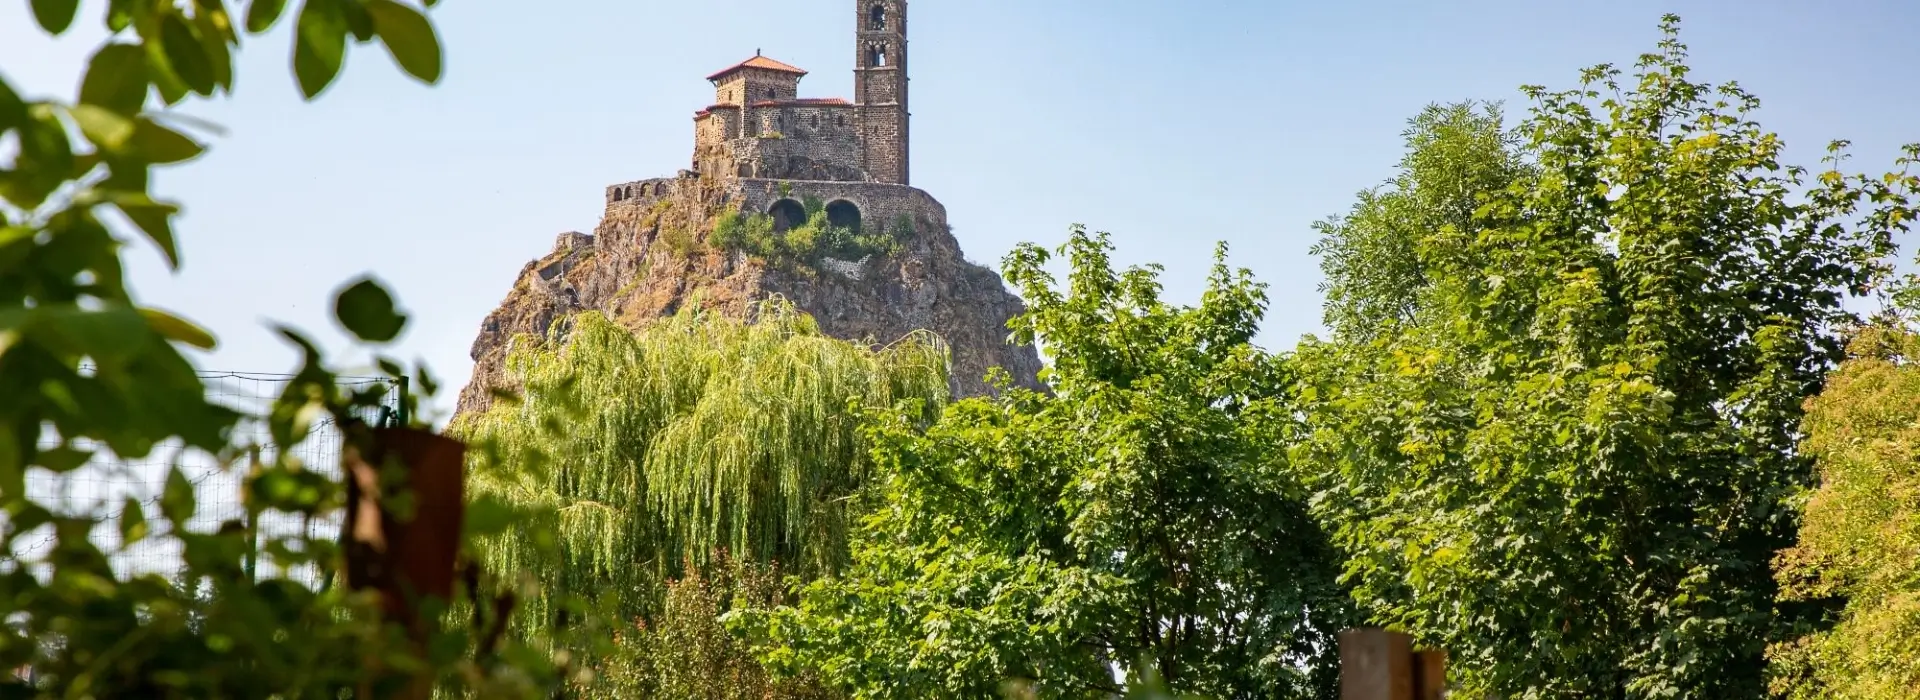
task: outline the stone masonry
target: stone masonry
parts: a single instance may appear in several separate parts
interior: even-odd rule
[[[460,396],[459,414],[486,410],[494,387],[511,388],[505,360],[516,338],[563,334],[572,313],[596,310],[634,328],[691,304],[744,314],[755,300],[778,295],[813,316],[824,334],[857,343],[886,344],[918,331],[932,331],[950,350],[952,390],[961,396],[994,393],[988,374],[997,367],[1019,386],[1039,389],[1040,360],[1033,347],[1010,343],[1008,322],[1024,308],[994,271],[965,260],[951,232],[945,208],[931,194],[908,185],[906,0],[857,0],[855,99],[800,98],[797,86],[805,71],[760,55],[708,76],[716,91],[714,103],[695,113],[692,167],[675,175],[615,183],[605,188],[603,217],[593,233],[561,233],[552,252],[526,265],[503,304],[486,318],[472,348],[475,374]],[[807,200],[818,200],[832,225],[895,235],[899,248],[853,260],[823,259],[810,269],[704,244],[721,212],[730,209],[771,216],[776,236],[800,222]]]
[[[708,76],[715,89],[714,103],[694,113],[695,143],[691,171],[709,177],[853,181],[909,184],[906,25],[906,0],[856,0],[856,34],[855,95],[852,102],[839,98],[800,98],[797,88],[806,71],[760,54]]]

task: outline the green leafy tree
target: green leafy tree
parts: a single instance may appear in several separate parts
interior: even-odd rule
[[[584,697],[657,698],[732,700],[823,700],[840,697],[814,678],[775,679],[755,660],[747,646],[725,629],[720,618],[732,608],[776,606],[784,602],[786,591],[777,568],[729,558],[722,553],[711,562],[709,576],[690,566],[686,577],[668,582],[661,610],[652,622],[640,620],[618,631],[614,655],[602,665],[602,676],[581,689]]]
[[[1399,165],[1400,171],[1387,185],[1362,192],[1348,215],[1315,223],[1322,236],[1310,252],[1320,257],[1325,280],[1319,289],[1325,296],[1325,323],[1336,336],[1359,341],[1392,334],[1399,324],[1413,321],[1429,279],[1418,245],[1421,238],[1450,228],[1458,235],[1471,235],[1480,228],[1473,215],[1487,195],[1529,182],[1535,173],[1521,156],[1518,133],[1505,129],[1499,105],[1466,102],[1429,106],[1410,121],[1405,133],[1406,155]]]
[[[1776,566],[1788,601],[1823,606],[1837,601],[1845,604],[1832,627],[1777,644],[1771,651],[1777,695],[1795,698],[1842,698],[1852,700],[1891,700],[1909,698],[1920,685],[1920,368],[1912,364],[1920,355],[1920,334],[1896,325],[1874,325],[1851,343],[1852,356],[1829,376],[1822,392],[1809,403],[1804,446],[1819,467],[1818,488],[1810,492],[1797,546],[1783,553]]]
[[[1893,235],[1908,226],[1912,179],[1819,174],[1779,163],[1782,142],[1750,119],[1758,100],[1735,86],[1693,82],[1670,15],[1658,51],[1641,58],[1630,83],[1609,65],[1589,69],[1575,91],[1526,90],[1535,103],[1520,130],[1527,169],[1506,188],[1489,179],[1437,190],[1486,193],[1466,227],[1439,219],[1401,230],[1410,238],[1419,284],[1383,284],[1384,304],[1408,318],[1387,335],[1337,334],[1331,342],[1305,341],[1297,356],[1303,421],[1292,454],[1313,481],[1315,508],[1348,556],[1347,579],[1373,618],[1448,651],[1458,693],[1512,697],[1753,697],[1763,693],[1763,651],[1769,637],[1794,622],[1776,614],[1769,561],[1794,538],[1795,516],[1788,497],[1812,475],[1795,442],[1802,405],[1840,354],[1835,330],[1853,323],[1841,300],[1882,280]]]
[[[524,338],[508,360],[510,376],[525,389],[522,401],[504,403],[457,426],[458,432],[491,449],[497,460],[475,465],[473,494],[521,513],[519,529],[490,539],[485,559],[495,570],[529,570],[549,584],[544,594],[522,606],[528,630],[561,623],[571,597],[595,600],[621,620],[658,613],[667,580],[681,576],[683,561],[705,571],[711,553],[723,549],[753,562],[774,563],[806,579],[835,571],[845,562],[852,496],[869,473],[855,405],[886,406],[908,399],[936,412],[947,396],[946,347],[929,334],[916,334],[877,350],[824,336],[808,316],[777,298],[758,305],[750,322],[700,310],[696,305],[635,332],[592,312],[570,317],[546,344]]]
[[[177,446],[213,455],[224,464],[249,470],[245,498],[251,518],[270,511],[319,519],[341,512],[343,485],[304,467],[292,451],[319,417],[348,418],[375,397],[341,390],[319,352],[292,330],[283,333],[306,352],[302,370],[266,418],[278,449],[270,460],[232,436],[239,414],[211,403],[182,349],[214,347],[213,337],[182,317],[138,304],[124,283],[124,236],[145,236],[173,268],[182,258],[171,224],[179,205],[154,199],[148,186],[153,168],[193,160],[205,148],[184,119],[165,108],[232,92],[240,38],[262,35],[290,13],[284,0],[252,0],[241,16],[216,0],[112,0],[104,5],[108,41],[91,56],[75,100],[28,100],[0,79],[0,143],[10,144],[0,167],[0,397],[0,544],[12,556],[24,534],[52,530],[45,553],[7,558],[0,570],[0,667],[34,669],[37,686],[10,675],[0,679],[0,694],[9,697],[336,697],[340,695],[418,697],[437,676],[452,688],[502,696],[537,696],[560,681],[548,664],[516,647],[494,647],[457,619],[422,648],[380,613],[374,594],[339,585],[315,589],[275,575],[250,576],[245,561],[338,568],[342,551],[327,538],[266,536],[235,520],[210,533],[187,528],[198,509],[196,489],[178,466],[167,472],[155,515],[130,498],[116,524],[122,544],[172,539],[182,550],[177,577],[114,572],[104,549],[89,538],[101,522],[28,497],[28,478],[74,471],[97,454],[137,460]],[[303,95],[313,99],[334,80],[350,44],[382,43],[404,72],[428,84],[440,79],[442,54],[436,32],[419,7],[394,0],[305,0],[294,14],[292,68]],[[395,338],[406,321],[384,289],[367,279],[342,288],[335,316],[356,338],[377,347]],[[32,0],[31,11],[42,30],[61,35],[77,21],[77,0]],[[381,369],[397,377],[410,376],[395,362],[380,360]],[[411,376],[430,394],[430,378],[422,371]]]
[[[1018,340],[1042,342],[1054,361],[1045,374],[1054,395],[1018,390],[956,402],[929,429],[903,417],[880,418],[872,429],[881,480],[846,574],[805,586],[795,607],[733,615],[735,627],[759,639],[765,661],[783,671],[813,670],[862,698],[977,697],[1008,691],[1019,697],[1108,697],[1125,691],[1113,672],[1145,656],[1173,688],[1225,698],[1332,697],[1335,670],[1333,632],[1349,619],[1344,594],[1335,584],[1332,548],[1307,516],[1303,492],[1269,446],[1288,404],[1284,367],[1250,343],[1266,303],[1262,288],[1219,262],[1199,307],[1175,307],[1161,300],[1156,267],[1112,270],[1107,239],[1076,228],[1064,249],[1073,267],[1064,292],[1044,270],[1049,252],[1028,244],[1010,255],[1006,272],[1030,306],[1013,324]]]

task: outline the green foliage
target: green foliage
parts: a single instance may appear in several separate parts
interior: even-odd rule
[[[343,290],[336,299],[336,315],[349,332],[360,339],[371,342],[387,342],[396,337],[406,322],[406,317],[394,311],[392,297],[385,289],[372,280],[363,278]]]
[[[475,497],[497,500],[521,513],[517,532],[490,540],[484,560],[499,570],[531,569],[551,585],[549,593],[529,602],[523,621],[537,629],[557,618],[560,598],[576,595],[601,601],[624,619],[654,612],[665,581],[680,574],[683,559],[703,568],[711,552],[722,548],[755,561],[777,561],[798,575],[811,577],[837,570],[845,559],[851,517],[847,500],[869,473],[854,405],[891,406],[902,400],[922,402],[929,417],[947,397],[946,348],[930,335],[916,334],[884,348],[870,349],[821,335],[811,318],[781,300],[768,300],[745,322],[689,308],[635,333],[592,312],[572,317],[549,343],[523,342],[508,359],[509,372],[525,389],[523,400],[504,404],[457,427],[475,443],[499,448],[498,462],[476,464],[471,487]],[[543,552],[539,539],[555,538],[559,547]]]
[[[1303,491],[1268,446],[1275,417],[1288,411],[1283,367],[1249,342],[1265,305],[1262,288],[1219,263],[1200,307],[1173,307],[1160,300],[1155,268],[1112,271],[1105,236],[1090,237],[1077,227],[1065,249],[1074,266],[1065,295],[1043,270],[1050,255],[1027,245],[1010,255],[1007,278],[1020,286],[1029,310],[1012,324],[1021,340],[1044,342],[1055,361],[1047,373],[1055,395],[1008,388],[1000,397],[957,401],[929,429],[901,416],[881,417],[870,430],[883,479],[845,575],[805,586],[796,607],[736,614],[731,624],[759,640],[765,662],[784,673],[810,668],[861,698],[977,697],[1008,687],[1034,697],[1105,697],[1121,691],[1109,663],[1149,656],[1173,686],[1225,698],[1330,697],[1334,678],[1333,633],[1348,617],[1329,543],[1307,518]]]
[[[1820,486],[1809,495],[1797,546],[1782,554],[1777,567],[1787,599],[1793,603],[1821,605],[1845,601],[1835,626],[1771,648],[1776,693],[1790,698],[1907,699],[1920,684],[1920,368],[1912,363],[1920,354],[1920,336],[1909,329],[1881,325],[1866,329],[1851,345],[1853,356],[1828,376],[1824,390],[1809,403],[1804,448],[1817,460]]]
[[[830,224],[820,200],[809,196],[802,205],[809,216],[805,223],[776,234],[772,217],[766,214],[744,214],[737,209],[726,210],[714,218],[708,243],[721,250],[744,251],[749,255],[766,261],[795,261],[816,266],[821,259],[829,257],[844,260],[859,260],[868,255],[890,255],[900,251],[904,241],[914,235],[911,218],[901,215],[904,222],[893,227],[875,227],[868,232]]]
[[[125,284],[115,211],[177,268],[182,255],[171,225],[179,206],[154,199],[148,187],[154,167],[195,159],[204,148],[164,107],[232,91],[240,25],[222,3],[147,0],[106,4],[107,41],[90,58],[75,101],[27,101],[0,79],[0,141],[15,145],[0,168],[0,397],[0,542],[12,555],[26,534],[52,531],[50,545],[0,566],[0,666],[34,668],[37,688],[10,673],[0,679],[0,694],[9,697],[387,697],[423,678],[445,689],[508,697],[540,696],[560,683],[552,664],[515,645],[497,646],[476,636],[491,620],[425,616],[426,646],[418,646],[378,609],[372,593],[331,585],[315,590],[292,579],[254,572],[260,560],[279,572],[308,565],[334,572],[343,556],[331,538],[270,535],[249,530],[263,513],[326,519],[340,514],[344,488],[297,457],[314,420],[352,421],[378,400],[378,391],[344,392],[314,346],[292,330],[280,329],[304,354],[299,373],[265,418],[276,449],[237,440],[233,430],[241,415],[210,402],[182,347],[213,348],[215,338],[183,317],[134,304]],[[160,450],[193,450],[245,475],[246,516],[210,532],[186,527],[203,512],[194,486],[179,465],[167,471],[154,511],[129,498],[116,524],[28,498],[28,477],[75,470],[97,454],[130,461],[152,457]],[[432,25],[416,8],[387,0],[307,0],[295,24],[294,71],[305,96],[311,99],[335,79],[351,33],[357,44],[380,39],[405,71],[430,84],[440,76],[440,48]],[[381,285],[366,279],[336,297],[336,320],[362,340],[380,344],[400,333],[405,320]],[[100,524],[116,528],[123,544],[164,540],[178,546],[177,577],[115,573],[109,550],[90,538]],[[41,28],[58,35],[73,25],[79,4],[70,0],[36,0],[30,5]],[[271,31],[286,3],[254,0],[243,25],[249,36]],[[381,369],[433,393],[431,377],[382,358]]]
[[[1470,236],[1479,230],[1473,213],[1489,196],[1531,181],[1535,176],[1519,154],[1516,133],[1505,130],[1498,105],[1466,103],[1430,106],[1413,119],[1403,134],[1407,148],[1398,175],[1385,186],[1363,191],[1346,218],[1331,218],[1314,225],[1323,236],[1310,251],[1320,257],[1325,280],[1319,288],[1325,296],[1325,322],[1338,337],[1360,340],[1391,334],[1397,324],[1413,321],[1419,296],[1428,284],[1416,242],[1424,235]]]
[[[818,700],[840,697],[813,679],[773,680],[740,642],[728,634],[719,619],[730,610],[743,606],[766,607],[782,604],[785,592],[776,568],[726,558],[723,554],[716,557],[711,577],[692,570],[685,578],[667,583],[662,608],[652,623],[639,622],[619,632],[616,655],[605,661],[597,681],[578,690],[587,697],[712,699],[717,700],[759,700],[763,698]]]
[[[1365,281],[1334,300],[1332,319],[1403,318],[1393,333],[1337,332],[1332,342],[1307,341],[1297,355],[1303,421],[1292,455],[1311,474],[1315,507],[1349,557],[1347,578],[1374,619],[1449,651],[1454,685],[1463,694],[1514,697],[1754,697],[1763,693],[1763,650],[1770,635],[1796,622],[1776,613],[1769,561],[1795,534],[1790,495],[1810,478],[1809,462],[1793,445],[1802,406],[1841,349],[1833,330],[1853,322],[1840,301],[1882,280],[1892,235],[1906,228],[1913,178],[1870,178],[1829,171],[1808,182],[1802,169],[1779,165],[1781,141],[1750,120],[1758,101],[1735,86],[1693,83],[1670,16],[1658,51],[1643,57],[1630,84],[1607,65],[1585,71],[1579,90],[1526,89],[1535,103],[1520,130],[1525,167],[1503,188],[1495,176],[1515,161],[1489,129],[1428,124],[1403,170],[1414,200],[1481,204],[1463,229],[1456,208],[1401,218],[1387,205],[1361,204],[1384,219],[1352,218],[1326,248],[1382,257],[1332,265],[1344,270],[1392,270],[1373,299]]]
[[[658,239],[660,243],[664,245],[674,254],[683,258],[690,257],[702,249],[701,240],[693,230],[682,226],[672,225],[662,225]]]

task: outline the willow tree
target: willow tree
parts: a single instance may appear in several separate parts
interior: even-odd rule
[[[858,406],[906,406],[930,418],[947,399],[947,348],[933,335],[919,332],[885,347],[869,347],[822,336],[811,318],[780,299],[756,305],[747,321],[690,308],[636,332],[592,312],[572,317],[548,339],[519,338],[507,369],[524,391],[519,401],[505,401],[457,426],[472,440],[497,446],[494,463],[476,465],[472,486],[476,500],[509,504],[522,520],[517,531],[494,539],[485,550],[490,565],[519,565],[537,573],[552,593],[529,606],[528,614],[548,616],[561,595],[593,599],[627,617],[645,614],[660,601],[664,582],[722,550],[809,577],[831,572],[845,559],[853,496],[867,474]]]

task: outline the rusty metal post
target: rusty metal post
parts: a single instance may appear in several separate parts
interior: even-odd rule
[[[1359,628],[1340,631],[1338,639],[1340,666],[1340,700],[1414,700],[1414,660],[1411,650],[1411,638],[1404,634],[1377,628]]]
[[[1413,696],[1414,700],[1442,700],[1446,693],[1446,652],[1439,650],[1425,650],[1413,653],[1414,677],[1415,684]]]

